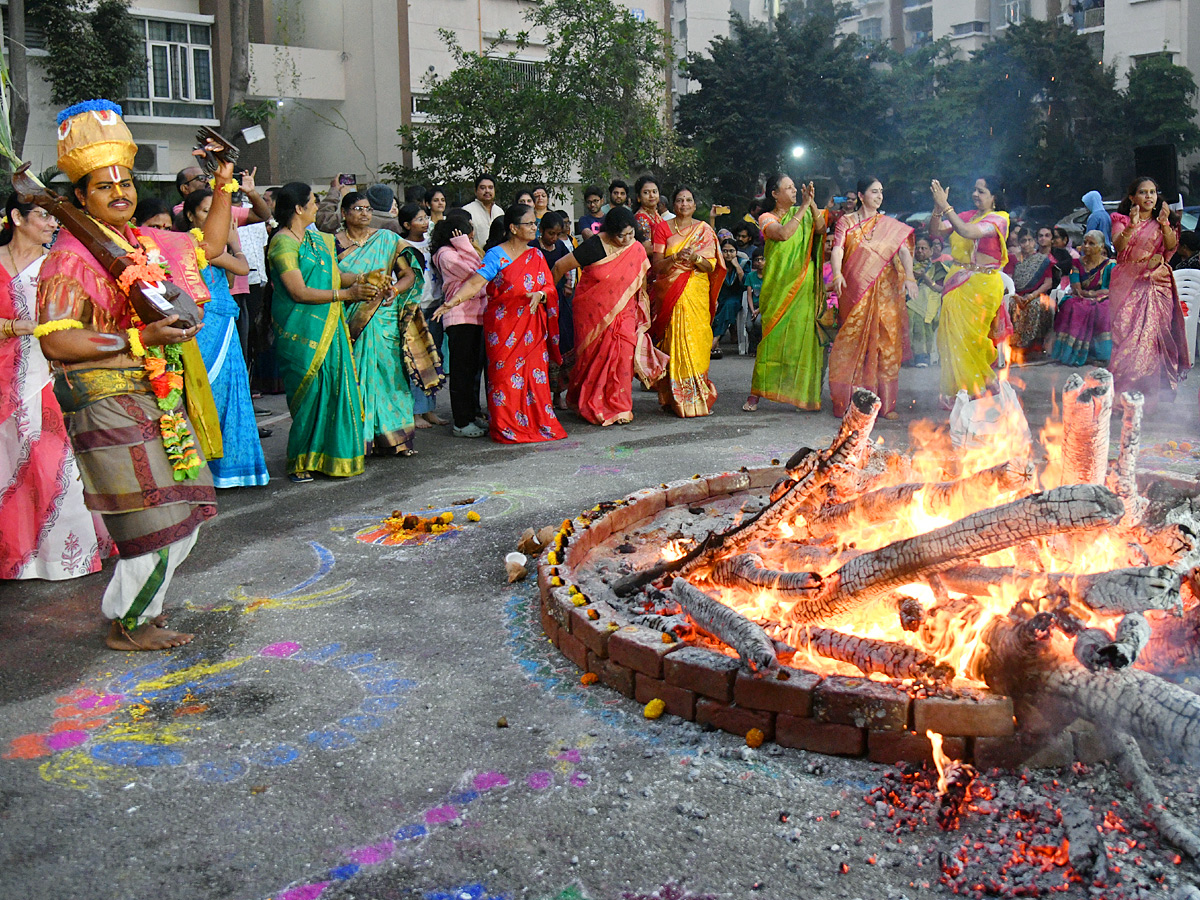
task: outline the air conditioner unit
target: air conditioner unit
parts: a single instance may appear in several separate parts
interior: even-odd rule
[[[133,171],[137,173],[152,173],[161,174],[170,172],[169,142],[163,141],[155,141],[151,142],[138,143],[133,167]]]

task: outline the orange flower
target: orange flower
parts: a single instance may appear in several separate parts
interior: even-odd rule
[[[582,685],[589,686],[598,682],[598,675],[593,672],[589,672],[582,675],[580,680]]]
[[[156,378],[166,372],[166,360],[163,358],[146,355],[143,362],[143,367],[151,379]]]
[[[757,748],[761,746],[765,739],[765,735],[760,729],[752,728],[746,735],[745,740],[747,745],[751,748]]]

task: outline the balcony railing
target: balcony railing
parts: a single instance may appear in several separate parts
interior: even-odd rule
[[[1105,23],[1105,8],[1101,6],[1096,8],[1085,10],[1083,17],[1083,28],[1102,27]]]

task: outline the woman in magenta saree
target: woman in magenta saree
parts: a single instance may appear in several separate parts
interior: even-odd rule
[[[583,267],[574,298],[576,361],[571,373],[566,401],[588,422],[602,426],[632,422],[632,382],[635,372],[635,356],[649,323],[645,278],[649,264],[643,245],[637,241],[634,214],[625,207],[616,207],[606,214],[602,233],[590,238],[556,264],[552,274],[555,282],[574,267]]]
[[[1112,218],[1113,241],[1117,251],[1117,261],[1110,277],[1109,298],[1113,346],[1111,366],[1116,391],[1140,390],[1146,397],[1148,405],[1153,405],[1160,388],[1164,387],[1173,393],[1189,367],[1183,314],[1170,267],[1166,261],[1177,245],[1178,238],[1167,208],[1158,194],[1157,184],[1150,178],[1138,178],[1131,186],[1127,196]]]
[[[508,240],[490,247],[478,272],[466,281],[441,309],[446,311],[473,298],[486,282],[488,302],[483,320],[487,366],[489,424],[492,440],[502,443],[529,443],[565,439],[566,433],[554,414],[549,379],[549,361],[561,364],[556,287],[541,251],[529,245],[536,237],[537,224],[532,206],[513,204],[503,215]]]
[[[838,296],[839,329],[829,355],[829,376],[833,414],[840,418],[845,414],[853,387],[864,387],[876,393],[882,401],[881,413],[887,418],[894,418],[898,392],[898,375],[903,358],[908,355],[909,337],[906,290],[915,295],[915,282],[912,275],[913,228],[878,212],[884,196],[879,180],[866,179],[858,183],[859,211],[840,218],[836,226],[832,256],[833,286]]]
[[[1111,320],[1109,301],[1110,279],[1115,263],[1106,257],[1106,240],[1102,231],[1092,230],[1085,235],[1082,254],[1070,276],[1070,292],[1059,302],[1052,336],[1047,342],[1052,344],[1051,357],[1064,364],[1079,367],[1094,359],[1101,366],[1108,366],[1112,351]]]

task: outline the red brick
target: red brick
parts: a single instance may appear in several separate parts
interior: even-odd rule
[[[858,677],[834,676],[825,679],[814,691],[813,717],[819,721],[848,725],[875,730],[907,731],[908,725],[910,700],[906,692],[885,684]]]
[[[784,475],[784,470],[782,466],[761,467],[751,468],[748,473],[749,480],[751,488],[773,487]]]
[[[559,629],[558,624],[550,614],[548,610],[547,604],[544,602],[540,604],[540,620],[542,629],[547,638],[553,643],[557,644],[557,633]]]
[[[632,670],[613,664],[611,660],[599,658],[594,654],[589,652],[587,670],[598,675],[602,683],[629,698],[633,698],[635,689],[635,674]]]
[[[608,657],[608,643],[612,632],[608,627],[609,623],[618,622],[616,615],[607,604],[599,601],[594,601],[587,606],[571,608],[571,631],[590,651],[603,658]],[[588,610],[594,610],[599,614],[599,618],[594,620],[588,617]]]
[[[975,695],[966,695],[955,698],[933,697],[916,699],[913,703],[913,731],[923,735],[927,729],[944,735],[967,736],[1008,736],[1014,733],[1013,706],[1011,698],[1004,696],[979,692]]]
[[[976,767],[980,769],[1058,768],[1067,767],[1074,762],[1074,746],[1071,733],[1065,731],[1057,734],[1018,733],[1010,737],[980,737],[974,741],[974,758]]]
[[[700,697],[696,702],[696,721],[703,725],[709,725],[732,734],[743,737],[752,729],[756,728],[763,732],[764,738],[769,741],[773,739],[775,730],[774,723],[775,717],[774,713],[744,709],[737,706],[726,705],[712,699]]]
[[[579,668],[586,671],[588,652],[587,648],[581,641],[566,630],[560,628],[557,634],[557,646],[562,654]]]
[[[610,635],[608,646],[609,657],[616,663],[655,678],[662,678],[662,661],[665,656],[685,646],[682,642],[663,643],[663,633],[636,625],[628,625]]]
[[[748,474],[739,472],[732,472],[708,476],[706,479],[710,497],[716,497],[750,489],[750,480]]]
[[[865,730],[849,725],[818,722],[812,719],[779,714],[776,718],[776,732],[775,741],[782,746],[805,750],[818,753],[853,757],[862,755],[866,747]]]
[[[658,488],[648,488],[633,493],[626,498],[624,505],[610,514],[613,533],[618,534],[626,531],[643,520],[662,511],[666,505],[666,492]]]
[[[690,721],[695,719],[696,695],[691,691],[645,675],[638,672],[635,676],[635,698],[639,703],[646,704],[655,699],[662,700],[668,713]]]
[[[778,672],[788,674],[787,680],[780,680],[775,673],[752,674],[743,670],[737,676],[734,686],[734,700],[740,707],[782,713],[798,717],[811,716],[813,692],[822,678],[812,673],[783,666]]]
[[[567,587],[563,586],[552,589],[550,598],[545,602],[547,613],[557,622],[561,630],[570,632],[570,611],[574,608]]]
[[[667,485],[666,502],[668,506],[688,505],[704,501],[709,497],[708,482],[703,478],[698,478],[672,482]]]
[[[867,731],[867,755],[870,760],[890,765],[902,762],[923,763],[933,764],[932,745],[929,739],[923,732],[917,733],[906,731]],[[966,743],[966,739],[961,737],[947,737],[943,739],[942,749],[944,754],[952,759],[963,760],[968,758]]]
[[[690,690],[724,703],[732,703],[734,679],[740,667],[739,660],[703,648],[687,646],[666,656],[663,661],[664,678],[667,683]]]

